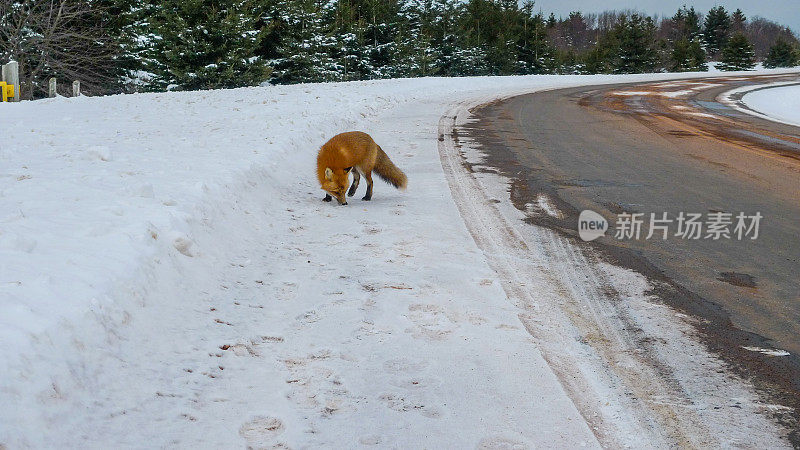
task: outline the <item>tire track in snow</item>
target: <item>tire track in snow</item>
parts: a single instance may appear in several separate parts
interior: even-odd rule
[[[638,312],[624,302],[616,288],[626,283],[614,279],[617,269],[604,263],[550,230],[525,225],[524,232],[511,222],[467,165],[457,128],[469,119],[470,109],[493,100],[486,98],[455,105],[440,118],[438,136],[440,159],[454,199],[471,234],[502,281],[504,290],[519,310],[519,318],[538,343],[543,355],[579,410],[604,446],[697,447],[716,446],[733,443],[765,444],[780,435],[769,423],[761,424],[761,416],[742,428],[750,431],[736,430],[743,418],[731,417],[729,408],[722,414],[707,411],[722,409],[713,405],[731,398],[746,399],[747,411],[732,411],[737,415],[745,416],[763,408],[754,398],[750,389],[724,375],[715,374],[706,382],[704,371],[721,364],[712,356],[707,354],[687,336],[693,331],[684,323],[674,325],[674,310],[648,302],[645,294],[646,288],[639,292]],[[648,335],[640,317],[642,308],[660,311],[662,324],[650,324],[649,329],[674,326],[678,329],[674,342]],[[679,351],[687,344],[682,341],[691,341],[688,360],[696,359],[689,368],[682,367],[683,360],[666,361],[664,357]],[[785,442],[775,441],[774,445],[782,446]]]

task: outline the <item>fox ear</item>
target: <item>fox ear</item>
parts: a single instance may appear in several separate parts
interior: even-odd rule
[[[329,167],[325,169],[325,179],[330,181],[331,179],[332,181],[333,172]]]
[[[343,170],[347,173],[349,173],[351,171],[353,167],[351,166],[352,167],[348,167]]]

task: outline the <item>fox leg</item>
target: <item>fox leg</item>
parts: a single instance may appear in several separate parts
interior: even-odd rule
[[[330,194],[326,194],[326,195],[323,199],[323,201],[328,202],[332,201],[332,198]]]
[[[351,197],[354,195],[358,187],[360,180],[360,174],[358,170],[358,169],[352,171],[353,175],[353,181],[350,187],[347,195]]]
[[[371,200],[373,187],[373,182],[371,174],[371,172],[365,172],[364,176],[367,182],[367,188],[366,195],[361,199],[367,201]]]

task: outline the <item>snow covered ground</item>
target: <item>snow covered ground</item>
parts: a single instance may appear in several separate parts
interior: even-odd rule
[[[800,126],[800,85],[795,84],[790,86],[784,86],[758,90],[747,93],[742,97],[742,101],[751,109],[773,120],[797,126]]]
[[[0,448],[200,447],[209,448],[289,446],[476,447],[528,446],[593,447],[620,439],[599,433],[584,403],[563,388],[563,378],[542,355],[494,266],[477,246],[455,204],[440,159],[439,119],[455,104],[468,104],[535,90],[591,84],[683,78],[686,73],[624,76],[561,76],[401,80],[50,100],[0,105],[4,133],[0,149],[0,342],[6,350],[0,373]],[[313,175],[317,148],[332,135],[349,129],[367,130],[409,177],[409,191],[402,193],[377,180],[372,202],[353,200],[347,208],[325,203]],[[608,397],[609,410],[625,423],[623,404]],[[632,434],[624,439],[629,444],[648,442]]]

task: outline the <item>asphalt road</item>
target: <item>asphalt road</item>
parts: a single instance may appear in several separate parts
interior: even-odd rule
[[[716,100],[719,94],[739,86],[779,81],[800,81],[800,75],[715,78],[677,82],[585,87],[525,95],[486,105],[473,113],[478,120],[465,130],[488,154],[486,163],[513,179],[511,197],[518,209],[525,211],[544,193],[563,214],[559,217],[529,212],[528,221],[577,237],[577,218],[580,210],[591,209],[608,218],[613,230],[590,245],[615,262],[643,273],[653,279],[657,294],[676,307],[700,319],[697,323],[712,349],[722,354],[743,372],[779,389],[789,403],[800,404],[800,207],[800,129],[745,115]],[[677,223],[670,223],[668,239],[646,238],[651,212],[660,218],[665,211],[674,220],[681,213],[701,213],[703,221],[710,220],[709,213],[732,213],[734,220],[738,213],[762,215],[757,239],[706,238],[706,225],[699,240],[676,237]],[[616,239],[614,227],[619,213],[645,213],[641,239]],[[782,357],[758,352],[758,348],[791,353]]]

